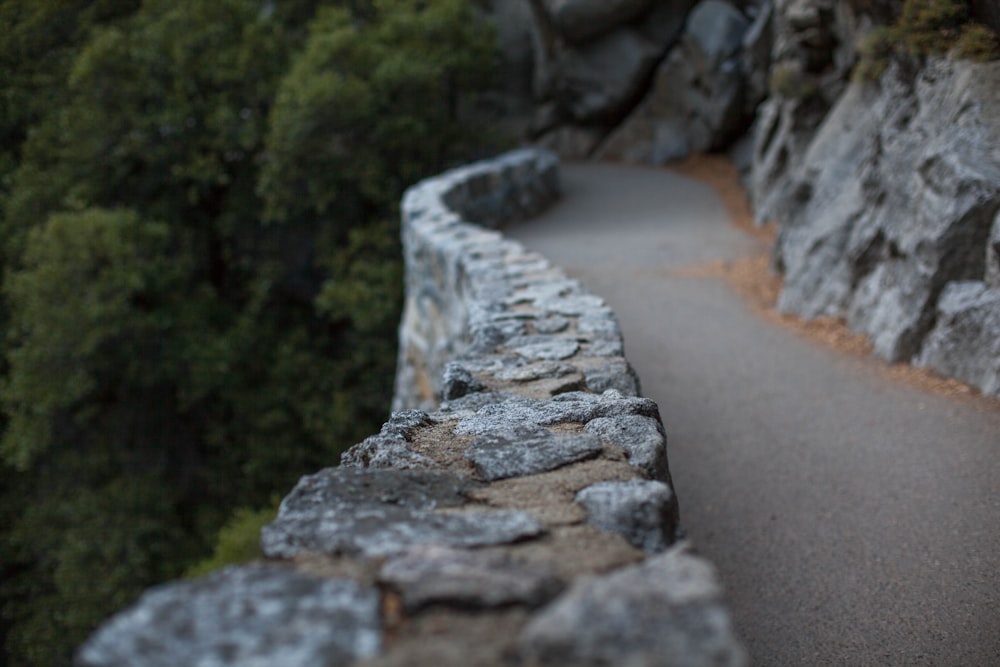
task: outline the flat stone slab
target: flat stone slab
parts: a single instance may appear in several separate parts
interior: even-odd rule
[[[629,463],[642,469],[653,479],[665,482],[670,480],[668,469],[666,435],[660,422],[654,418],[635,415],[628,415],[614,418],[597,418],[586,424],[585,431],[599,436],[609,444],[620,447],[626,451]]]
[[[628,415],[638,415],[659,418],[657,403],[649,399],[623,396],[615,390],[610,390],[600,395],[578,392],[569,392],[558,395],[549,400],[541,400],[512,395],[502,401],[483,405],[474,414],[463,418],[456,427],[455,433],[462,435],[483,435],[510,430],[528,424],[544,426],[562,423],[586,423],[601,417],[616,417]]]
[[[525,629],[520,638],[521,653],[528,660],[547,665],[641,665],[645,667],[741,667],[747,664],[747,656],[734,635],[714,571],[705,561],[687,554],[683,548],[677,547],[637,565],[627,567],[605,576],[584,578],[575,582],[567,592],[539,613]]]
[[[277,519],[262,530],[261,545],[265,556],[272,558],[291,558],[303,552],[373,557],[400,554],[416,546],[435,545],[474,547],[509,543],[544,534],[544,528],[522,511],[440,512],[439,508],[458,507],[465,503],[465,492],[476,484],[471,480],[448,473],[338,468],[303,477],[293,490],[282,502]]]
[[[213,667],[263,665],[280,665],[284,667],[338,667],[375,655],[380,648],[381,637],[379,595],[375,588],[364,588],[349,580],[321,580],[285,568],[270,566],[231,567],[198,580],[168,584],[147,591],[134,605],[110,619],[81,647],[76,657],[76,667],[172,667],[182,666]]]
[[[541,360],[560,361],[574,356],[580,349],[580,344],[572,338],[549,335],[535,335],[533,336],[520,336],[507,341],[506,346],[519,355],[530,360]]]
[[[465,451],[465,457],[474,464],[476,470],[483,479],[491,481],[546,472],[572,463],[595,457],[601,453],[603,448],[600,438],[592,434],[554,434],[544,428],[531,425],[523,425],[506,431],[481,436]]]
[[[436,547],[428,547],[415,550],[401,557],[389,561],[380,572],[379,581],[396,591],[401,597],[405,609],[411,613],[430,605],[444,605],[463,608],[484,609],[515,605],[538,607],[555,597],[564,587],[563,583],[550,572],[542,567],[518,562],[505,555]]]
[[[678,511],[675,497],[670,487],[660,481],[632,480],[625,482],[602,482],[585,488],[577,494],[576,499],[587,511],[588,523],[604,530],[620,534],[631,544],[648,552],[661,552],[673,543],[678,527]]]

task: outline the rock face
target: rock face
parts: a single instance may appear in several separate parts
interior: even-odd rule
[[[684,552],[667,462],[666,439],[655,402],[637,396],[639,381],[622,355],[621,331],[606,304],[537,255],[466,219],[473,215],[492,224],[542,208],[557,192],[556,158],[540,151],[522,151],[434,178],[410,189],[403,203],[408,305],[402,325],[397,410],[379,431],[344,454],[341,466],[303,477],[282,503],[277,519],[262,531],[261,543],[268,565],[248,565],[153,591],[103,626],[79,652],[78,665],[283,665],[437,665],[447,667],[552,664],[743,665],[746,657],[733,634],[710,565]],[[579,627],[567,627],[566,618],[582,620]]]
[[[916,360],[949,376],[982,360],[982,347],[970,348],[970,327],[979,327],[985,340],[996,336],[986,282],[994,276],[989,267],[991,229],[1000,207],[1000,99],[995,92],[1000,83],[1000,65],[938,60],[929,63],[915,75],[895,65],[875,84],[852,84],[825,118],[787,181],[768,196],[770,213],[781,221],[781,232],[775,250],[776,261],[786,277],[778,308],[808,317],[827,315],[846,318],[850,327],[869,336],[878,355],[890,361]],[[975,384],[995,394],[995,381],[977,374]],[[947,288],[962,281],[975,281],[980,287]],[[971,355],[962,363],[955,354]],[[934,348],[923,353],[925,344]]]
[[[663,164],[690,154],[719,148],[732,141],[744,126],[744,75],[740,61],[744,35],[749,24],[747,17],[733,6],[719,0],[708,0],[698,4],[689,15],[685,31],[677,45],[658,69],[652,87],[638,107],[610,136],[597,152],[598,158],[655,164]]]

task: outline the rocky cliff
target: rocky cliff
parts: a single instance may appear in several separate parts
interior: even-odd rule
[[[841,318],[872,341],[876,354],[891,362],[908,361],[965,381],[994,396],[1000,395],[1000,198],[1000,102],[1000,63],[974,63],[956,55],[914,56],[897,44],[900,55],[878,65],[885,72],[868,81],[854,74],[867,37],[877,27],[895,21],[910,1],[764,0],[746,2],[663,0],[524,0],[496,16],[508,61],[520,63],[522,87],[512,95],[526,111],[525,134],[565,156],[660,164],[695,152],[729,150],[744,171],[757,218],[781,226],[773,263],[785,278],[779,309],[808,318],[825,315]],[[1000,2],[971,2],[969,17],[997,26]],[[926,20],[910,11],[911,24]]]
[[[402,204],[407,276],[407,306],[401,329],[398,410],[379,432],[345,453],[340,466],[305,476],[282,502],[278,518],[261,533],[265,561],[158,588],[106,623],[78,652],[80,667],[155,665],[531,665],[634,665],[736,666],[745,664],[745,653],[734,637],[713,569],[684,544],[668,466],[665,434],[656,403],[639,396],[637,378],[626,360],[616,319],[606,304],[538,255],[471,221],[494,225],[538,211],[558,196],[557,162],[549,152],[522,151],[444,174],[410,189]]]

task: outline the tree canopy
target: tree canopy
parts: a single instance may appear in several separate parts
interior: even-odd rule
[[[0,111],[0,262],[3,266],[0,317],[7,332],[0,363],[0,593],[8,662],[19,665],[67,665],[73,649],[100,621],[152,584],[177,575],[213,551],[217,533],[231,516],[250,524],[303,474],[337,462],[340,451],[372,432],[388,413],[402,288],[396,205],[405,186],[446,166],[496,148],[474,126],[471,102],[490,83],[495,57],[491,32],[465,0],[219,1],[0,0]]]

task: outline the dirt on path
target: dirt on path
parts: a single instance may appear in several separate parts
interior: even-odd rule
[[[941,381],[906,366],[888,366],[868,356],[866,344],[835,321],[805,323],[776,313],[771,306],[779,284],[767,265],[768,232],[754,228],[731,167],[722,162],[701,159],[670,171],[601,165],[567,165],[562,172],[566,199],[545,217],[509,228],[507,233],[549,257],[610,302],[621,320],[628,356],[642,378],[644,393],[659,402],[670,438],[670,460],[685,526],[703,553],[715,562],[728,589],[735,620],[756,665],[1000,665],[1000,408],[958,383]]]

